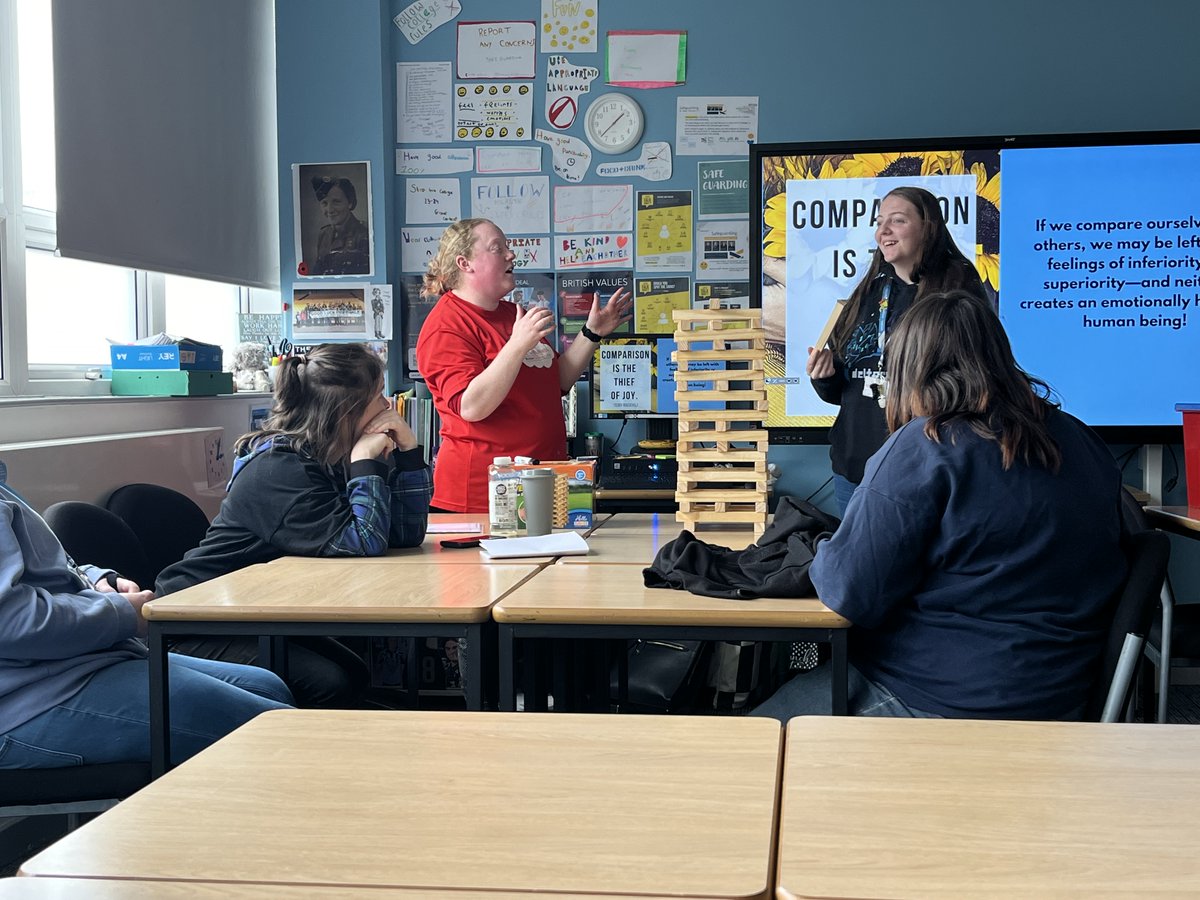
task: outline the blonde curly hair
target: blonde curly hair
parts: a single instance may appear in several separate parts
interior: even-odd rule
[[[475,239],[474,230],[478,225],[491,224],[490,220],[483,218],[467,218],[454,223],[447,227],[440,240],[437,252],[428,264],[423,280],[422,294],[428,297],[438,297],[457,286],[461,277],[456,261],[459,255],[472,259]]]

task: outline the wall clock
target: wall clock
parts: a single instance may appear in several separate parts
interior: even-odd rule
[[[644,114],[636,100],[625,94],[611,92],[597,97],[588,108],[585,119],[585,132],[590,143],[600,152],[608,154],[624,153],[637,145],[642,135],[644,126]]]

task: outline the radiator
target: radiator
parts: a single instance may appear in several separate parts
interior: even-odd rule
[[[222,427],[199,427],[0,444],[0,458],[8,467],[8,482],[39,511],[61,500],[81,500],[102,505],[110,493],[124,484],[144,482],[172,488],[194,499],[211,519],[215,515],[223,498],[229,469]]]

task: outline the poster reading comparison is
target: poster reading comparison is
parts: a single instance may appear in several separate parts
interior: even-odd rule
[[[838,408],[819,399],[805,371],[808,346],[812,346],[838,300],[848,298],[869,269],[876,245],[875,230],[880,204],[888,192],[901,184],[924,188],[938,198],[954,242],[968,259],[976,258],[979,211],[977,202],[978,176],[963,171],[962,161],[946,163],[944,154],[930,154],[919,162],[927,174],[910,174],[902,180],[872,171],[876,167],[849,159],[837,171],[825,166],[827,177],[785,179],[767,203],[763,221],[773,226],[766,233],[762,260],[764,323],[769,347],[765,370],[768,398],[767,426],[790,425],[826,427],[832,424]]]

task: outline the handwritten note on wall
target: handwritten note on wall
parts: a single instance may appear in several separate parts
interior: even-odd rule
[[[549,231],[549,176],[513,176],[509,177],[485,178],[471,178],[471,216],[490,219],[507,234],[545,233]]]
[[[528,140],[532,132],[532,84],[514,82],[488,83],[459,83],[454,90],[454,136],[456,140],[481,141]]]
[[[392,19],[395,25],[399,28],[411,45],[416,44],[439,26],[455,18],[461,11],[461,3],[457,0],[417,0]]]
[[[633,189],[631,184],[613,184],[615,185],[559,186],[555,188],[553,218],[554,232],[598,231],[631,231],[633,227]]]
[[[460,23],[458,27],[458,77],[465,79],[532,79],[535,74],[536,28],[535,22],[478,22]]]
[[[409,178],[406,183],[405,193],[406,215],[406,223],[413,224],[453,223],[461,218],[461,210],[459,182],[457,178]]]
[[[542,0],[541,33],[541,52],[597,52],[597,23],[599,0]]]
[[[396,175],[441,175],[472,171],[474,155],[469,148],[460,149],[422,148],[401,148],[396,151]]]

